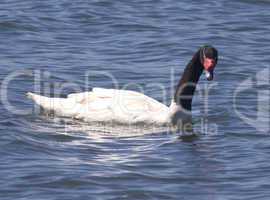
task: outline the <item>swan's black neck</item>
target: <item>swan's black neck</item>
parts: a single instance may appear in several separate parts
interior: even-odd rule
[[[174,97],[174,102],[178,105],[179,105],[184,109],[191,112],[192,100],[196,87],[196,85],[203,71],[203,65],[201,64],[201,60],[200,49],[193,57],[186,67],[182,76],[182,77],[177,85]]]

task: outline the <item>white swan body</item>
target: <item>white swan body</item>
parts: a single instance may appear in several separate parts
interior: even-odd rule
[[[138,92],[126,90],[111,89],[97,88],[93,88],[93,90],[89,92],[77,93],[70,94],[65,98],[51,98],[28,92],[27,96],[44,109],[48,111],[53,111],[57,116],[71,117],[77,119],[81,119],[88,122],[109,122],[111,121],[122,124],[139,124],[137,123],[145,124],[166,125],[171,123],[174,115],[180,108],[174,103],[169,107],[161,103],[150,97]]]

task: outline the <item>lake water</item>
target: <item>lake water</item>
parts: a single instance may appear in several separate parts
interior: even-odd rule
[[[1,85],[0,118],[0,200],[47,199],[172,199],[221,199],[270,199],[270,136],[269,132],[270,94],[269,84],[270,76],[269,66],[270,62],[270,0],[208,0],[204,1],[150,0],[111,1],[107,0],[75,1],[61,0],[33,1],[3,0],[0,7],[0,81]],[[201,78],[193,103],[193,120],[194,130],[198,136],[193,138],[179,137],[182,133],[174,134],[160,132],[153,134],[131,134],[134,129],[120,129],[112,134],[108,131],[94,130],[90,125],[71,120],[39,115],[32,102],[25,97],[26,91],[38,91],[47,95],[54,94],[64,96],[70,92],[90,90],[94,86],[107,88],[116,87],[137,90],[165,103],[169,104],[173,87],[180,77],[186,64],[197,49],[203,44],[211,44],[219,50],[219,62],[215,71],[215,80],[210,83]]]

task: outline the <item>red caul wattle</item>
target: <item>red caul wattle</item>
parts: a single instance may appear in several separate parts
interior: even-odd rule
[[[204,64],[204,69],[208,71],[210,71],[214,69],[216,64],[214,59],[205,58],[204,61],[203,66]]]

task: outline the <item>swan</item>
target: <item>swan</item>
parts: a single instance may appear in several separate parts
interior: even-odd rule
[[[67,117],[78,119],[88,122],[113,122],[121,124],[133,124],[156,125],[160,126],[169,125],[175,126],[179,121],[187,119],[191,116],[191,112],[192,98],[198,81],[203,71],[205,71],[206,78],[210,81],[213,80],[213,74],[218,58],[218,52],[213,46],[207,45],[199,48],[185,68],[183,74],[176,87],[175,93],[172,99],[170,106],[165,105],[156,100],[141,93],[133,91],[116,89],[94,88],[90,92],[74,93],[70,94],[65,98],[51,98],[43,96],[30,92],[27,93],[27,97],[32,100],[44,110],[51,112],[58,116]]]

